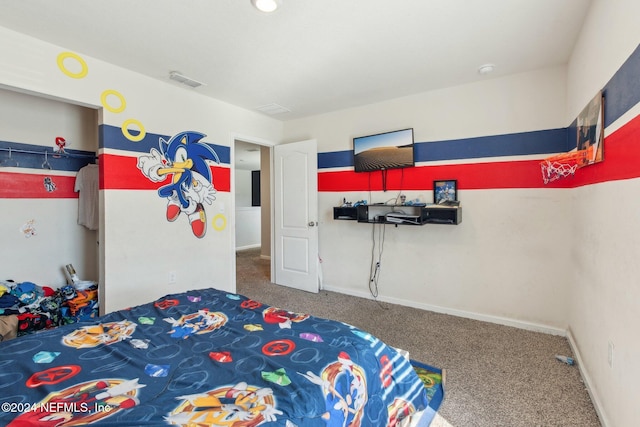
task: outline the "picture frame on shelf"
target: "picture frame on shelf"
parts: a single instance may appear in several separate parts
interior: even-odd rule
[[[435,180],[433,183],[433,194],[435,204],[452,204],[452,202],[457,202],[457,180]]]

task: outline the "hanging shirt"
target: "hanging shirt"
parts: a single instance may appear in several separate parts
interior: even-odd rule
[[[74,190],[79,193],[78,216],[77,223],[86,227],[91,230],[97,230],[99,225],[99,207],[98,203],[99,197],[99,166],[94,164],[90,164],[80,169],[77,173]]]

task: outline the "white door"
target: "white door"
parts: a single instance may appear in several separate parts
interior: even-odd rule
[[[286,286],[317,293],[319,288],[318,281],[318,251],[317,176],[317,150],[316,139],[274,146],[274,234],[275,244],[274,263],[275,283]]]

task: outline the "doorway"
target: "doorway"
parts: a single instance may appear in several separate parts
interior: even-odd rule
[[[242,289],[260,282],[271,282],[271,186],[270,182],[271,170],[271,147],[237,138],[234,141],[234,163],[235,232],[236,274],[236,291],[242,294]]]

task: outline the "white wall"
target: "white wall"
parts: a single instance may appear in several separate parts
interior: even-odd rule
[[[575,47],[568,65],[567,101],[569,118],[574,119],[594,95],[601,89],[636,48],[640,37],[640,29],[637,23],[638,12],[640,12],[640,3],[634,0],[593,0],[592,4]]]
[[[282,123],[268,117],[201,96],[196,91],[146,77],[83,55],[89,71],[86,77],[81,79],[70,78],[58,69],[57,58],[65,49],[0,27],[0,55],[11,60],[0,69],[0,84],[62,99],[75,103],[101,108],[101,94],[108,89],[114,89],[121,93],[127,102],[124,113],[115,113],[102,108],[102,123],[120,127],[126,118],[138,119],[148,132],[170,135],[187,130],[195,130],[207,134],[207,142],[228,146],[233,143],[231,134],[240,134],[277,142],[281,140]],[[124,190],[108,189],[102,192],[104,225],[100,233],[103,276],[101,282],[102,309],[107,312],[149,301],[170,292],[177,292],[211,285],[224,290],[233,290],[232,271],[235,261],[231,226],[225,227],[219,231],[210,229],[204,239],[196,239],[190,232],[189,226],[183,227],[165,220],[166,201],[161,199],[154,190]],[[218,192],[214,205],[207,208],[208,218],[221,214],[227,218],[233,212],[232,199],[228,192]],[[119,171],[109,169],[109,165],[102,164],[106,177],[115,176]],[[175,284],[168,284],[169,272],[174,272],[177,279]],[[136,152],[118,151],[119,155],[135,157]]]
[[[236,189],[235,193],[236,201],[236,249],[246,249],[260,246],[261,242],[261,206],[252,206],[252,171],[239,169],[235,169],[235,181]]]
[[[252,187],[252,172],[249,170],[244,170],[236,168],[235,173],[235,185],[236,207],[252,207],[251,193]]]
[[[406,226],[386,226],[379,284],[380,299],[405,305],[535,330],[560,333],[566,328],[567,278],[568,251],[559,250],[556,241],[567,241],[570,237],[564,221],[569,209],[566,190],[507,190],[459,191],[459,198],[463,207],[463,222],[457,226],[428,224],[420,227]],[[372,247],[372,226],[351,221],[334,221],[330,209],[337,204],[336,193],[321,193],[320,254],[323,260],[323,273],[325,288],[370,298],[368,286]],[[365,193],[343,193],[348,200],[361,200]],[[419,197],[422,193],[406,191],[407,198]],[[374,201],[383,201],[379,195]],[[375,232],[379,240],[378,225]]]
[[[445,312],[563,334],[567,324],[566,306],[569,252],[558,249],[554,242],[569,237],[566,229],[568,204],[565,190],[522,189],[512,190],[461,190],[457,193],[463,207],[463,222],[456,226],[428,225],[420,227],[387,227],[379,286],[380,299]],[[319,152],[351,150],[351,137],[413,126],[416,142],[422,142],[560,128],[567,126],[565,96],[565,68],[557,67],[401,98],[386,102],[285,123],[285,140],[317,139]],[[325,288],[368,297],[369,271],[371,256],[371,226],[350,221],[333,221],[332,210],[343,198],[353,201],[364,199],[374,202],[383,202],[397,195],[392,192],[356,193],[322,192],[319,199],[320,221],[319,235]],[[427,202],[432,201],[432,191],[404,191],[408,199],[418,197]]]
[[[557,67],[500,78],[490,78],[481,82],[408,96],[380,103],[320,115],[285,123],[285,138],[290,142],[318,137],[318,152],[352,150],[352,138],[373,133],[413,127],[416,142],[435,141],[567,127],[568,123],[566,117],[566,67]]]
[[[98,281],[98,233],[77,224],[78,198],[50,198],[44,199],[0,198],[0,210],[2,217],[0,232],[2,239],[0,246],[0,273],[3,279],[12,279],[18,282],[30,281],[43,286],[58,287],[67,283],[63,270],[64,265],[72,263],[81,279]],[[64,137],[69,149],[98,152],[97,131],[97,111],[89,108],[8,90],[0,89],[0,141],[41,146],[37,151],[53,151],[56,136]],[[76,172],[22,167],[13,169],[0,168],[0,172],[10,172],[16,174],[45,174],[51,177],[54,184],[60,179],[75,179]],[[20,229],[28,220],[35,220],[37,234],[27,239]],[[44,155],[27,154],[39,165],[45,161]],[[0,161],[8,157],[8,152],[0,151]],[[21,185],[10,179],[2,185]],[[49,164],[56,165],[57,160],[49,156]]]
[[[261,243],[261,207],[236,207],[236,249],[239,250],[260,247]]]
[[[640,378],[640,341],[637,336],[640,325],[640,287],[637,282],[640,275],[640,247],[637,242],[640,231],[638,216],[640,204],[636,195],[640,193],[640,180],[634,179],[586,186],[573,190],[574,206],[572,231],[574,235],[571,260],[574,272],[570,288],[569,328],[575,349],[579,352],[580,366],[605,426],[636,426],[640,417],[640,394],[637,389]],[[568,67],[568,106],[570,116],[575,117],[584,106],[608,81],[640,43],[640,28],[637,19],[640,14],[640,2],[633,0],[606,1],[594,0]],[[638,105],[628,114],[604,131],[606,135],[640,113]],[[608,343],[614,346],[612,367],[608,363]],[[605,163],[607,160],[607,146],[605,141]],[[632,139],[628,144],[637,144],[638,140]]]

